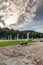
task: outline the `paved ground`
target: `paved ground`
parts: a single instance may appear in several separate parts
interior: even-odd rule
[[[19,46],[13,46],[0,48],[0,65],[43,65],[43,42],[37,42],[39,43],[30,44],[32,45],[23,46],[17,45]]]

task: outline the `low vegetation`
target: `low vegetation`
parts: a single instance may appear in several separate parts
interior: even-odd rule
[[[25,40],[4,40],[6,41],[2,40],[2,42],[0,39],[0,47],[6,46],[17,45],[21,43],[19,42],[25,42],[30,43],[35,42],[39,42],[39,40],[27,40],[29,41]]]

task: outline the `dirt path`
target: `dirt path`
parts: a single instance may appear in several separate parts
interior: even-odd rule
[[[43,42],[39,42],[31,45],[23,46],[17,45],[19,46],[13,46],[0,48],[0,65],[43,65]]]

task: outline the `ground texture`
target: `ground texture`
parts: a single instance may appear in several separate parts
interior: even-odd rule
[[[43,42],[40,42],[36,43],[30,44],[26,46],[22,46],[18,45],[19,46],[12,46],[4,47],[2,48],[1,46],[0,51],[0,65],[43,65]]]

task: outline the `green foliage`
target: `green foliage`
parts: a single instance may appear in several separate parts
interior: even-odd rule
[[[34,31],[28,30],[30,31],[26,30],[22,31],[12,29],[6,28],[0,28],[0,39],[10,39],[12,36],[12,39],[15,39],[15,36],[17,39],[17,32],[19,35],[19,39],[23,39],[21,38],[26,39],[27,37],[27,33],[29,33],[29,37],[30,39],[37,38],[43,38],[43,33],[39,33]]]

